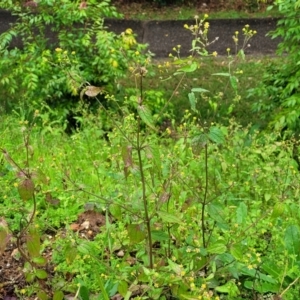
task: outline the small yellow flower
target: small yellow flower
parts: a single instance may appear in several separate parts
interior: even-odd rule
[[[133,33],[132,29],[130,28],[129,28],[125,30],[125,33],[129,35]]]
[[[210,23],[206,22],[204,24],[204,29],[208,29],[209,28],[209,24]]]
[[[139,51],[136,51],[135,54],[136,56],[140,55]]]
[[[62,52],[62,49],[60,48],[56,48],[55,51],[59,53],[60,52]]]
[[[215,58],[218,54],[215,50],[212,54]]]
[[[112,66],[115,68],[119,67],[118,66],[118,62],[114,60],[112,62]]]
[[[240,33],[237,31],[235,31],[235,35],[238,35]]]
[[[184,24],[184,27],[185,29],[189,29],[189,26],[186,24]]]
[[[227,48],[226,51],[229,52],[230,52],[230,48]]]
[[[210,16],[207,14],[206,14],[204,15],[204,19],[206,19]]]

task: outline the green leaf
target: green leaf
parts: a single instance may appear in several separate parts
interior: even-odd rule
[[[299,227],[295,225],[291,225],[287,227],[284,238],[285,246],[289,254],[298,255],[300,254],[300,234]]]
[[[24,201],[30,200],[33,197],[34,193],[34,184],[32,180],[27,178],[26,178],[20,182],[18,186],[18,191],[21,198]]]
[[[64,299],[64,295],[62,291],[55,291],[53,296],[53,300],[63,300]]]
[[[169,239],[169,236],[165,231],[161,230],[155,230],[151,232],[152,236],[152,240],[154,241],[158,241],[161,242],[165,241]]]
[[[208,213],[211,218],[217,222],[221,223],[225,223],[224,214],[224,208],[221,204],[217,203],[210,203],[209,205],[208,203],[207,209]]]
[[[136,244],[146,239],[146,234],[144,230],[142,229],[142,225],[140,224],[129,224],[127,227],[128,234],[131,244]]]
[[[176,75],[182,72],[187,73],[194,72],[197,68],[198,66],[196,62],[192,62],[192,63],[183,67],[179,68],[177,72],[173,75]]]
[[[248,210],[246,204],[243,202],[241,202],[238,207],[236,213],[237,223],[240,224],[246,223],[247,216]]]
[[[189,101],[191,106],[192,111],[197,112],[196,106],[197,100],[194,93],[192,92],[188,94]]]
[[[235,281],[228,281],[227,283],[221,286],[218,286],[214,289],[217,289],[215,290],[221,293],[225,293],[229,295],[231,297],[235,297],[239,295],[239,290],[237,286],[234,282]]]
[[[79,297],[80,295],[81,300],[89,300],[89,291],[87,287],[85,286],[80,286]]]
[[[120,281],[118,285],[118,292],[124,297],[126,296],[128,289],[128,285],[126,281]]]
[[[225,242],[221,241],[217,241],[208,246],[206,250],[207,250],[208,253],[215,254],[224,254],[222,253],[226,252],[227,248],[225,244]]]
[[[164,221],[162,222],[170,223],[174,223],[181,224],[182,222],[182,220],[173,214],[166,212],[162,211],[158,211],[158,213],[157,213],[159,217]]]
[[[244,286],[248,289],[257,291],[262,294],[268,293],[269,292],[276,293],[279,291],[280,287],[279,285],[257,280],[253,281],[245,281]]]
[[[238,80],[236,76],[230,76],[230,81],[231,85],[235,92],[237,92],[238,86]]]
[[[154,125],[154,122],[150,109],[144,105],[138,105],[137,110],[138,113],[143,122],[149,127],[155,131],[157,131],[157,130]]]
[[[223,144],[225,141],[225,137],[221,129],[217,127],[213,126],[214,127],[211,127],[209,132],[208,135],[209,139],[214,142],[218,144]]]
[[[40,300],[48,300],[49,298],[45,292],[43,291],[39,291],[37,294],[37,298]]]
[[[33,230],[30,230],[28,235],[27,238],[26,244],[27,248],[27,250],[31,258],[38,257],[40,256],[41,247],[40,240],[40,236],[37,231]]]
[[[239,261],[242,261],[243,260],[245,255],[244,252],[245,254],[245,249],[242,245],[236,244],[232,246],[231,245],[230,252],[235,259]]]
[[[210,91],[202,88],[192,88],[191,91],[194,92],[205,93]]]
[[[238,56],[239,57],[243,59],[241,60],[245,60],[245,54],[243,49],[241,49],[240,51],[239,49]]]
[[[47,262],[46,258],[45,258],[41,256],[36,256],[38,257],[35,257],[31,260],[36,264],[41,266],[45,266],[47,263]]]
[[[229,73],[215,73],[211,75],[218,76],[224,76],[229,77],[232,75]]]
[[[41,269],[36,269],[35,272],[36,277],[40,279],[46,279],[48,276],[47,272],[45,270]]]
[[[285,210],[285,204],[281,202],[279,202],[274,205],[271,217],[272,218],[276,219],[277,218],[283,215]]]

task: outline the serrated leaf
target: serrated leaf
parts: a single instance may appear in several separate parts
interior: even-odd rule
[[[127,227],[128,235],[131,243],[134,244],[138,243],[146,239],[146,234],[144,230],[142,228],[141,224],[129,224]]]
[[[150,109],[144,105],[138,105],[137,110],[138,113],[143,122],[149,127],[155,131],[157,131],[157,130],[154,125],[154,122]]]
[[[174,223],[181,224],[182,222],[182,220],[178,217],[173,214],[166,212],[162,211],[158,211],[157,213],[160,218],[161,218],[163,222],[170,223]]]
[[[152,236],[152,240],[155,241],[163,242],[169,239],[169,235],[164,231],[160,230],[156,230],[151,232]]]
[[[26,178],[20,182],[18,186],[18,191],[21,198],[24,201],[30,200],[33,197],[34,193],[34,186],[35,188],[33,181],[30,179]]]
[[[208,134],[209,139],[214,142],[218,144],[223,144],[225,141],[225,137],[221,129],[217,127],[213,126],[215,127],[211,127]]]
[[[38,257],[39,257],[41,249],[40,238],[40,236],[37,231],[33,230],[31,230],[27,236],[26,244],[27,250],[31,258]]]
[[[32,176],[35,180],[36,182],[46,184],[44,185],[48,185],[49,182],[48,181],[47,177],[43,172],[41,169],[36,169],[38,170],[33,171]]]
[[[238,244],[231,246],[230,251],[231,255],[237,260],[239,261],[243,260],[245,254],[244,247]]]
[[[224,242],[220,241],[217,241],[208,246],[206,250],[207,250],[208,253],[215,254],[224,254],[222,253],[226,252],[227,248]]]
[[[47,272],[45,270],[41,269],[36,269],[35,272],[36,277],[40,279],[46,279],[48,276]]]
[[[103,88],[94,86],[89,85],[91,86],[87,86],[84,90],[84,94],[88,96],[89,97],[96,97],[98,94],[103,92]]]

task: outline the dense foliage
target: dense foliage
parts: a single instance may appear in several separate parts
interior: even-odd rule
[[[0,125],[0,202],[1,206],[0,229],[0,254],[4,255],[12,250],[8,257],[22,267],[23,285],[13,285],[14,294],[21,299],[59,300],[66,299],[162,299],[203,299],[226,300],[259,299],[263,298],[293,300],[299,296],[300,260],[299,166],[297,160],[298,154],[294,139],[282,140],[279,132],[260,132],[251,124],[243,127],[233,119],[237,104],[243,101],[240,94],[239,77],[242,73],[238,62],[245,59],[244,49],[238,47],[242,35],[245,48],[256,32],[246,25],[241,32],[235,31],[233,38],[236,54],[227,48],[228,70],[214,73],[214,77],[225,78],[233,93],[226,110],[219,110],[224,95],[222,90],[208,90],[200,86],[184,87],[190,108],[184,111],[180,122],[175,121],[169,108],[184,79],[202,66],[204,56],[218,56],[207,52],[209,24],[207,15],[195,18],[195,25],[183,25],[194,37],[191,47],[191,57],[180,58],[180,45],[174,47],[169,61],[159,64],[157,80],[178,81],[167,102],[159,91],[146,91],[147,80],[153,80],[150,59],[140,54],[130,28],[120,36],[109,33],[93,19],[95,11],[86,7],[91,5],[63,0],[59,7],[52,1],[42,0],[35,5],[14,7],[22,21],[1,37],[3,60],[0,65],[5,75],[2,83],[5,89],[5,97],[12,97],[15,106],[12,114],[3,115]],[[46,97],[57,99],[60,104],[66,95],[74,93],[79,101],[81,128],[68,135],[64,134],[64,124],[48,123],[50,110],[59,117],[61,105],[50,107]],[[133,81],[131,91],[117,93],[113,86],[116,78],[125,74]],[[49,46],[43,35],[46,24],[52,24],[58,35],[58,46]],[[204,120],[202,116],[203,104],[215,116],[224,112],[227,125]],[[9,49],[9,42],[18,31],[23,36],[24,50]],[[73,20],[80,21],[82,16],[95,21],[73,30]],[[95,1],[93,6],[108,14],[111,9],[106,2]],[[55,19],[66,7],[70,8],[70,20]],[[100,103],[93,112],[84,103],[85,98]],[[0,283],[0,290],[7,298],[11,296]],[[111,128],[103,138],[104,122]],[[31,23],[40,31],[42,35],[35,36]],[[116,109],[107,106],[103,99],[115,105]],[[51,15],[48,8],[53,7],[56,13]],[[168,119],[164,126],[160,126],[167,115]],[[82,46],[90,58],[85,58]],[[99,50],[106,41],[104,52]]]
[[[132,30],[128,30],[120,35],[107,31],[103,24],[104,17],[115,17],[119,16],[114,7],[110,5],[109,1],[91,1],[87,2],[66,0],[60,1],[42,0],[37,2],[31,1],[17,3],[5,0],[0,2],[0,7],[9,10],[18,18],[16,23],[6,32],[0,36],[0,50],[1,55],[0,68],[1,78],[0,83],[3,102],[2,109],[10,110],[17,105],[22,107],[26,110],[31,107],[48,109],[49,115],[54,114],[49,120],[63,123],[80,98],[80,92],[85,89],[87,83],[95,85],[110,92],[116,89],[116,79],[125,76],[129,61],[138,56],[144,47],[136,43]],[[15,37],[19,42],[19,48],[14,48]],[[54,107],[59,114],[55,114],[52,109]]]
[[[278,20],[278,25],[276,30],[269,34],[274,38],[278,37],[282,38],[282,42],[279,44],[278,53],[282,58],[282,64],[270,64],[267,68],[261,85],[255,89],[251,91],[258,100],[253,107],[255,112],[260,112],[264,118],[272,115],[272,119],[269,125],[272,129],[275,128],[279,130],[288,129],[295,133],[299,134],[300,108],[299,78],[300,72],[299,63],[299,42],[300,36],[299,5],[299,1],[295,0],[291,0],[285,1],[277,0],[274,4],[282,15],[282,19]]]

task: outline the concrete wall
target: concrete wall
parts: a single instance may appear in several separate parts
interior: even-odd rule
[[[108,19],[104,22],[108,29],[116,33],[120,33],[130,27],[137,34],[139,43],[140,42],[149,44],[149,50],[154,53],[158,57],[167,57],[174,46],[181,45],[181,52],[182,56],[187,56],[191,47],[192,36],[190,32],[184,28],[184,24],[193,25],[194,20],[180,21],[145,21],[123,20]],[[245,50],[246,54],[274,54],[277,46],[280,41],[278,38],[273,40],[265,35],[270,31],[276,28],[277,19],[267,18],[269,19],[241,19],[209,20],[210,25],[209,34],[209,38],[212,42],[217,36],[220,39],[208,47],[208,51],[216,51],[221,55],[226,54],[226,48],[236,49],[232,37],[235,31],[239,31],[240,44],[242,44],[242,28],[248,23],[251,29],[258,31],[249,44],[252,45]],[[0,33],[5,31],[17,20],[8,12],[0,9]],[[21,46],[20,41],[14,41],[13,46]],[[53,41],[56,39],[51,37]],[[48,35],[51,35],[50,30]]]

